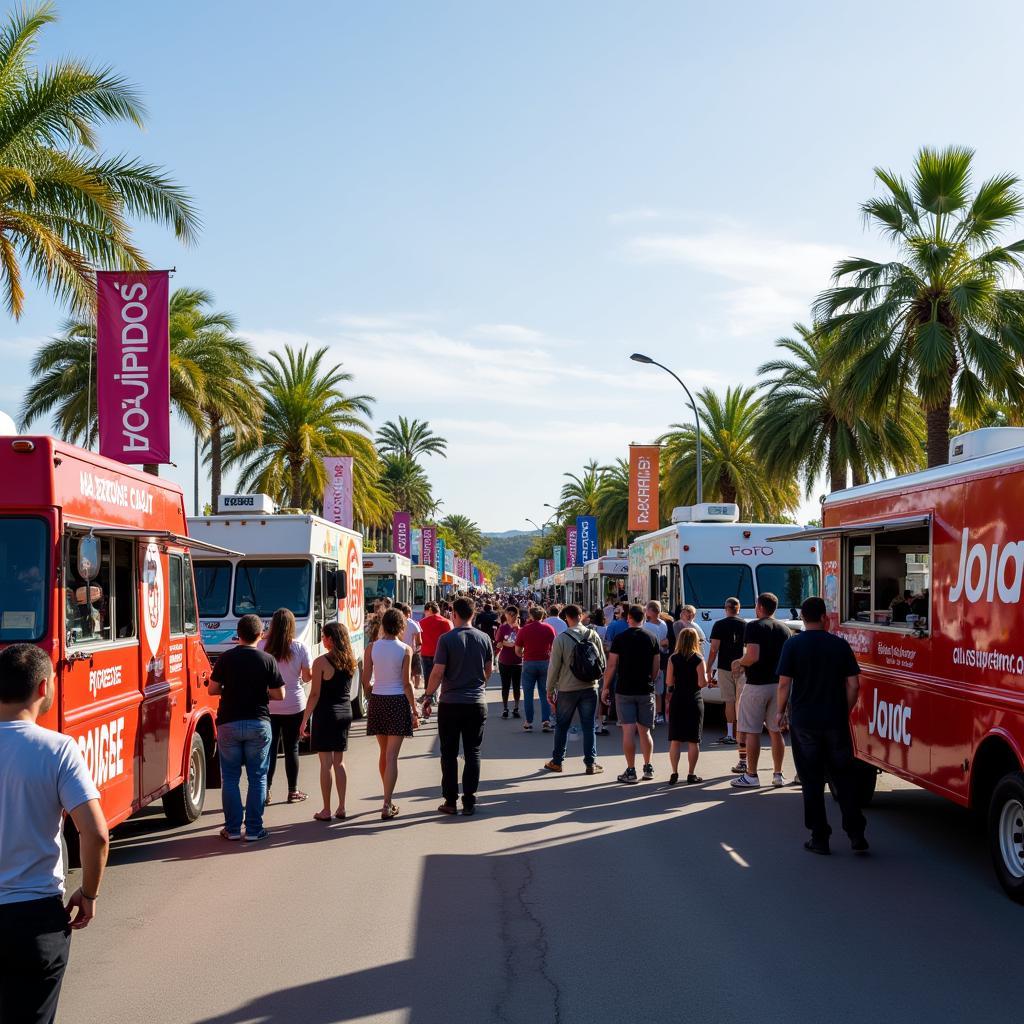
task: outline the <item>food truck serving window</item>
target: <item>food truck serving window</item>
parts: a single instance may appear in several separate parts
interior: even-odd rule
[[[930,578],[931,564],[930,523],[910,527],[861,534],[851,532],[843,537],[845,589],[844,620],[853,623],[868,623],[907,631],[926,628],[930,615]]]
[[[135,599],[134,545],[131,541],[95,535],[99,557],[95,574],[88,581],[81,573],[82,565],[79,558],[79,546],[86,534],[70,531],[66,534],[64,586],[66,642],[71,646],[135,638],[137,634]]]
[[[0,642],[37,641],[43,636],[46,623],[46,595],[50,585],[48,581],[47,526],[42,519],[22,517],[0,517]]]
[[[252,613],[269,618],[279,607],[289,608],[297,618],[309,616],[312,578],[312,564],[308,561],[264,560],[252,560],[246,559],[239,562],[236,571],[234,613],[239,616]]]

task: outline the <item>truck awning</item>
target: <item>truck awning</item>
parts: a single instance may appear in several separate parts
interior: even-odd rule
[[[768,542],[775,543],[794,541],[816,540],[841,537],[853,534],[882,533],[929,525],[932,518],[930,514],[899,517],[890,519],[838,524],[832,527],[812,528],[766,538]]]
[[[104,536],[119,537],[169,542],[197,550],[238,557],[242,557],[244,553],[184,535],[165,530],[153,530],[119,527],[109,527],[69,522],[65,524],[77,528],[98,532]]]

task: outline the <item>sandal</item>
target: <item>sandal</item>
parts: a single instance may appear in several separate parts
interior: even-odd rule
[[[288,794],[287,801],[290,804],[305,801],[308,797],[307,793],[300,791],[295,791]]]
[[[387,807],[382,810],[381,817],[382,820],[390,820],[396,817],[399,812],[398,806],[391,802]]]
[[[328,812],[318,811],[313,816],[313,820],[324,822],[329,822],[331,819],[331,814],[328,810]]]
[[[337,820],[346,820],[346,815],[344,811],[339,812],[335,812],[334,817]]]
[[[688,774],[686,780],[686,784],[698,784],[704,781],[702,777],[692,774]]]

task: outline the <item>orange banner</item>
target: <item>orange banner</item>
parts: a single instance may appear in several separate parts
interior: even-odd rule
[[[633,531],[648,532],[659,529],[659,466],[660,448],[655,446],[630,445],[629,513],[628,530]]]

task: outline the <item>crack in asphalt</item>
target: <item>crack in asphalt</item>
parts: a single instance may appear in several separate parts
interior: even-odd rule
[[[551,992],[551,1024],[562,1024],[562,993],[558,983],[549,970],[548,959],[550,948],[544,923],[534,911],[528,894],[534,879],[532,857],[527,853],[514,858],[500,857],[495,859],[491,874],[499,894],[499,934],[504,950],[505,986],[493,1008],[493,1018],[505,1024],[540,1024],[535,1009],[524,1015],[518,1014],[515,1004],[537,983],[545,985]]]

